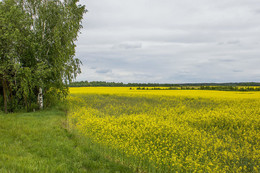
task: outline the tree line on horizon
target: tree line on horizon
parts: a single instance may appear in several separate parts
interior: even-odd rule
[[[189,86],[171,87],[161,87],[163,88],[157,87],[137,87],[136,90],[210,90],[227,91],[260,91],[260,87],[258,86],[215,86],[211,85],[213,86]],[[134,89],[135,88],[130,88],[130,90]]]
[[[184,86],[189,87],[201,87],[201,89],[210,89],[206,86],[225,86],[229,87],[246,86],[260,86],[260,82],[247,82],[229,83],[185,83],[181,84],[167,83],[131,83],[115,82],[97,81],[74,81],[69,84],[69,87],[186,87]]]

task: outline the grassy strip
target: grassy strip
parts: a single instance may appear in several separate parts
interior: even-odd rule
[[[66,118],[63,112],[58,110],[49,110],[45,111],[30,113],[18,113],[5,115],[0,113],[0,172],[63,172],[96,172],[100,173],[105,172],[134,172],[130,168],[110,160],[96,151],[95,147],[90,141],[86,140],[81,136],[78,136],[76,132],[68,131],[65,127]]]

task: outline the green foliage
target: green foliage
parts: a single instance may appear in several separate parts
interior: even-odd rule
[[[64,103],[65,99],[69,92],[68,88],[63,88],[62,90],[54,88],[52,88],[48,90],[45,95],[45,103],[44,103],[47,107],[56,106],[61,103]]]
[[[79,30],[82,28],[81,21],[85,12],[85,6],[77,5],[78,0],[67,0],[63,1],[59,0],[22,0],[3,0],[0,4],[0,88],[4,93],[0,93],[3,97],[3,104],[5,112],[11,112],[20,107],[26,107],[27,111],[32,110],[32,104],[37,102],[37,98],[40,93],[39,88],[43,89],[43,95],[55,88],[55,91],[63,91],[53,94],[59,96],[58,99],[67,95],[66,88],[68,83],[80,73],[80,61],[75,58],[75,42],[77,38]],[[47,102],[56,102],[53,97],[47,97],[45,97],[50,100],[44,100],[47,105],[52,105]],[[59,95],[64,94],[63,96]]]

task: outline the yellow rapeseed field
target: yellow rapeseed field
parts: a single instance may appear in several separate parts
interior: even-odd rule
[[[110,157],[116,152],[131,165],[139,167],[147,172],[260,172],[260,92],[211,91],[199,90],[142,90],[130,89],[126,87],[84,87],[80,88],[70,88],[71,94],[69,98],[71,109],[69,117],[70,126],[77,129],[94,142],[102,146],[107,150],[111,150]]]

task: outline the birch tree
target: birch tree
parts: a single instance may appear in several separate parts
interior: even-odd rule
[[[3,92],[3,97],[7,99],[7,95],[8,88],[17,88],[13,90],[15,97],[21,96],[23,100],[23,103],[28,107],[29,103],[37,101],[41,110],[43,107],[43,100],[44,96],[49,90],[54,89],[58,92],[57,96],[62,95],[59,93],[63,93],[63,96],[67,94],[67,84],[80,73],[80,63],[79,59],[75,58],[75,42],[77,39],[79,31],[82,27],[81,23],[83,15],[86,11],[84,6],[78,5],[78,0],[3,0],[0,4],[1,11],[0,16],[1,22],[0,27],[1,31],[0,50],[1,62],[7,62],[12,65],[16,64],[17,69],[18,81],[15,87],[10,83],[6,83],[7,77],[6,78],[8,64],[5,64],[0,67],[0,78],[2,82]],[[4,10],[8,6],[14,10],[15,15],[11,14],[8,16]],[[16,23],[22,23],[22,27],[14,25],[13,27],[5,26],[11,24],[11,25]],[[10,20],[10,17],[17,15],[21,13],[14,21]],[[14,81],[15,75],[11,73],[9,81]],[[5,100],[4,104],[7,108],[7,103]],[[10,67],[13,71],[16,68]],[[14,37],[6,36],[4,35],[11,35]],[[30,76],[30,78],[25,78],[25,76]]]

